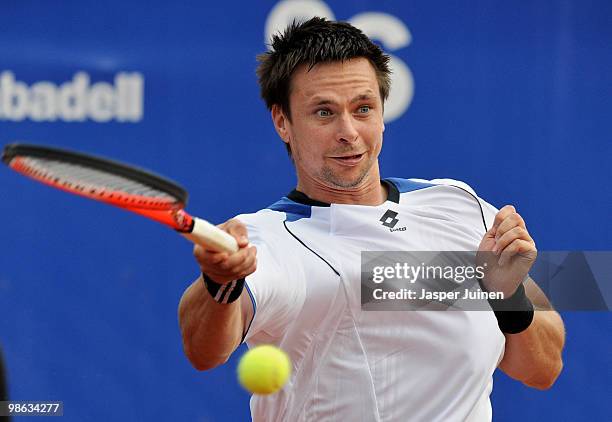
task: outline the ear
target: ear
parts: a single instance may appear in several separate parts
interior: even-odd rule
[[[271,112],[271,116],[277,133],[284,143],[288,143],[290,136],[290,131],[289,127],[288,127],[290,123],[287,117],[279,105],[276,104],[272,106]]]

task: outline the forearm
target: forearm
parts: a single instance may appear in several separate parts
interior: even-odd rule
[[[186,291],[179,305],[179,322],[181,330],[185,354],[196,369],[201,370],[211,369],[225,362],[230,355],[240,344],[242,335],[243,321],[241,309],[241,299],[228,304],[218,304],[207,291],[200,276]]]
[[[565,339],[564,325],[558,313],[552,310],[536,310],[531,325],[523,332],[516,334],[505,334],[506,342],[504,357],[499,366],[507,375],[522,382],[531,387],[542,389],[550,388],[560,374],[563,364],[561,355]]]

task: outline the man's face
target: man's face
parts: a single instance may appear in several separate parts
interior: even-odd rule
[[[312,191],[317,189],[334,190],[354,190],[372,183],[379,184],[378,156],[382,145],[382,134],[384,130],[382,105],[375,70],[366,58],[357,58],[343,62],[319,63],[308,72],[306,64],[301,66],[292,75],[290,97],[291,123],[277,108],[273,115],[277,129],[284,141],[290,144],[298,178],[298,188]]]

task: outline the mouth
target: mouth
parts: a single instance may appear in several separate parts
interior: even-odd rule
[[[358,154],[347,156],[329,157],[333,160],[337,162],[343,164],[341,165],[353,166],[359,163],[363,158],[365,154],[363,152],[362,154]]]

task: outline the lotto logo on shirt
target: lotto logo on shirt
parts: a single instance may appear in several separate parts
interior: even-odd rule
[[[398,213],[389,209],[383,215],[379,220],[383,226],[387,227],[392,232],[402,231],[406,231],[406,226],[396,228],[396,226],[399,221],[398,217]]]
[[[391,210],[387,210],[383,216],[381,217],[379,221],[381,221],[383,225],[392,229],[400,221],[396,218],[398,214],[398,213]]]
[[[28,119],[38,122],[48,121],[82,122],[88,119],[101,123],[113,120],[120,122],[137,122],[142,120],[144,99],[144,77],[138,72],[121,72],[115,75],[113,84],[106,82],[91,83],[91,77],[85,72],[77,72],[70,81],[63,82],[59,85],[49,81],[39,81],[29,85],[17,79],[12,71],[2,71],[0,75],[0,120],[21,121]]]

